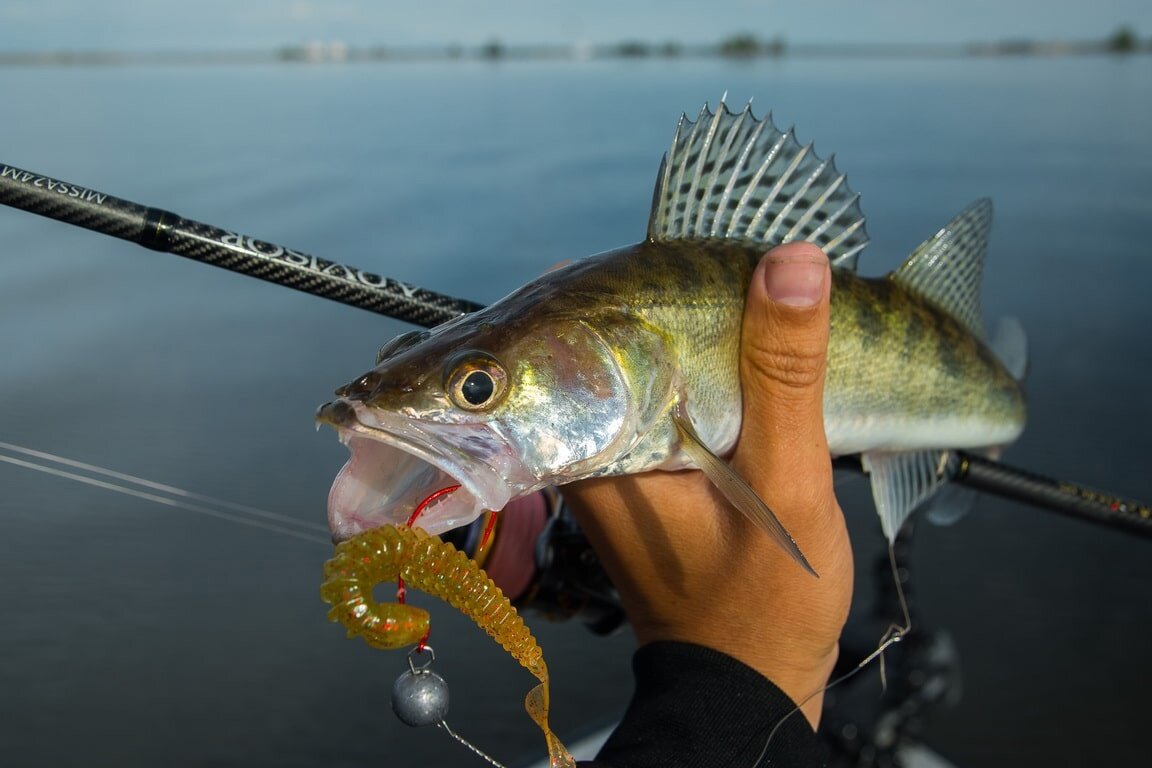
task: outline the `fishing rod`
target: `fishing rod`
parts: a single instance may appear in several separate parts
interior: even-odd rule
[[[957,449],[949,452],[945,475],[949,482],[985,493],[1026,503],[1081,520],[1152,538],[1152,506],[1069,482],[1051,478]],[[864,472],[859,456],[837,457],[833,463],[836,468]]]
[[[52,219],[132,242],[155,251],[174,254],[418,325],[433,326],[457,316],[481,309],[483,305],[441,294],[244,235],[182,217],[162,209],[145,206],[94,190],[0,163],[0,203]]]
[[[135,203],[86,187],[0,163],[0,204],[132,242],[158,252],[170,253],[424,327],[431,327],[461,315],[481,309],[483,305],[438,293],[251,237],[182,217],[168,211]],[[949,462],[949,481],[984,492],[1009,498],[1080,519],[1152,538],[1152,506],[1026,471],[962,451],[954,451]],[[859,457],[839,457],[836,467],[862,471]]]

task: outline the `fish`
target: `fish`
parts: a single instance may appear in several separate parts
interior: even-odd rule
[[[578,260],[540,276],[485,309],[456,318],[430,330],[408,331],[381,348],[375,367],[336,391],[336,398],[317,409],[317,423],[332,425],[351,453],[329,493],[329,525],[336,541],[380,525],[404,523],[422,501],[440,489],[460,485],[423,509],[417,525],[437,534],[542,489],[588,478],[658,471],[702,470],[729,502],[780,544],[803,568],[815,572],[779,519],[724,459],[733,449],[741,428],[740,332],[746,294],[754,268],[770,247],[800,239],[820,246],[832,262],[831,327],[823,406],[829,449],[833,455],[861,454],[884,534],[892,541],[908,516],[947,484],[950,452],[961,449],[995,453],[1019,437],[1027,420],[1022,381],[1027,347],[1018,324],[1007,323],[996,341],[985,330],[978,299],[992,216],[991,201],[979,199],[923,242],[896,271],[880,278],[861,276],[856,264],[869,239],[858,199],[831,157],[822,161],[813,148],[750,110],[732,112],[722,100],[714,113],[706,103],[694,121],[682,114],[658,174],[646,236],[641,242]]]

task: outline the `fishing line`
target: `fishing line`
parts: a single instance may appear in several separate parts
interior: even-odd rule
[[[0,441],[0,454],[0,462],[33,470],[92,486],[165,505],[307,541],[331,545],[331,538],[325,525],[200,494],[58,455]],[[90,473],[84,474],[32,460],[39,459]],[[101,479],[99,475],[124,481],[120,483]],[[17,453],[29,458],[20,458],[10,453]],[[131,487],[131,483],[151,490]]]
[[[770,731],[760,754],[751,768],[757,768],[763,760],[776,734],[784,723],[798,712],[815,696],[823,693],[855,676],[873,661],[879,658],[882,689],[887,691],[887,682],[884,652],[894,645],[902,641],[912,629],[912,623],[909,606],[903,589],[900,569],[896,561],[894,543],[888,543],[888,559],[896,593],[903,620],[903,625],[891,623],[882,636],[878,646],[846,673],[807,695],[791,710],[778,721]]]
[[[446,722],[442,720],[437,726],[441,728],[454,739],[485,761],[496,768],[507,768],[505,766],[451,729]]]

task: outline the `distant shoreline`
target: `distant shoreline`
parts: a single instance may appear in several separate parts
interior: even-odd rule
[[[1107,54],[1117,56],[1152,53],[1152,41],[1139,41],[1130,32],[1121,31],[1106,41],[1038,41],[1022,40],[961,44],[789,44],[780,39],[761,41],[749,35],[738,35],[716,44],[646,43],[632,40],[610,45],[507,45],[495,40],[479,46],[454,45],[418,47],[352,47],[338,41],[287,45],[272,49],[217,51],[170,51],[142,52],[83,50],[14,52],[0,52],[0,66],[95,66],[283,64],[398,63],[420,61],[526,61],[555,60],[582,61],[628,59],[720,58],[734,60],[805,58],[910,58],[1060,57]]]

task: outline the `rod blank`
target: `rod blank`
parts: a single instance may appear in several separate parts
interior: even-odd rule
[[[404,321],[429,327],[483,307],[477,303],[440,294],[398,281],[179,216],[171,212],[145,206],[72,184],[0,163],[0,203],[141,245],[155,251],[171,253]]]
[[[1121,498],[1065,481],[1058,480],[962,451],[952,451],[948,481],[989,494],[1019,501],[1067,516],[1147,537],[1152,539],[1152,508],[1139,502]],[[834,466],[839,469],[863,473],[859,456],[843,456],[834,459]]]

